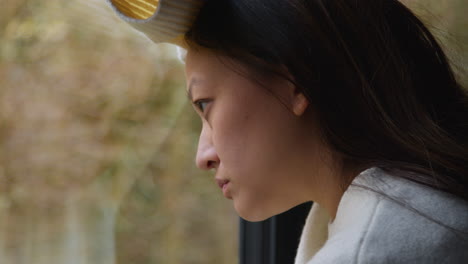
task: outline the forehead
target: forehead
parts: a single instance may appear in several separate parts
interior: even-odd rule
[[[231,79],[236,75],[232,69],[231,65],[227,66],[226,64],[233,61],[221,55],[218,55],[213,52],[206,50],[199,50],[189,49],[187,53],[186,61],[185,66],[185,70],[187,81],[187,90],[191,85],[202,82],[206,82],[215,83],[222,80],[227,81],[228,78]]]
[[[224,65],[219,61],[219,57],[212,52],[207,50],[201,49],[190,49],[187,51],[185,67],[187,77],[191,77],[191,75],[196,74],[200,74],[206,71],[211,72],[215,71],[219,71]]]
[[[189,91],[191,87],[202,83],[207,86],[214,87],[217,85],[228,86],[262,86],[262,91],[265,92],[269,89],[269,93],[276,93],[277,88],[284,86],[285,82],[288,83],[285,78],[260,73],[239,61],[203,48],[197,49],[193,49],[189,48],[187,52],[185,67],[186,78],[187,82],[187,90]]]

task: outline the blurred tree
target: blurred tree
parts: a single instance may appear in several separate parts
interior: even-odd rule
[[[48,2],[26,1],[0,10],[2,25],[0,51],[0,180],[0,257],[4,263],[229,263],[235,261],[236,249],[235,228],[214,228],[212,224],[219,221],[235,227],[237,219],[225,203],[206,194],[209,189],[215,190],[213,182],[198,182],[192,157],[197,136],[193,129],[193,113],[187,109],[182,66],[175,56],[173,47],[166,45],[155,45],[143,38],[114,16],[104,1],[66,1],[53,0]],[[146,194],[157,196],[151,203],[139,198],[142,183],[155,180],[156,184],[144,185]],[[132,207],[158,213],[148,219],[145,213],[134,218]],[[152,232],[135,233],[144,221]],[[208,214],[203,208],[219,209],[217,214]],[[143,240],[147,251],[139,250]],[[225,241],[225,237],[235,238]]]

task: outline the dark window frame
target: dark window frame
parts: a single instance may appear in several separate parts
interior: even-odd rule
[[[239,238],[239,264],[285,264],[294,263],[294,258],[296,254],[299,241],[306,218],[310,210],[312,203],[308,202],[300,205],[286,212],[263,221],[259,222],[250,222],[240,219]]]

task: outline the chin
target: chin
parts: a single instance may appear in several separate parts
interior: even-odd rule
[[[237,205],[234,202],[234,206],[236,211],[241,218],[247,221],[252,222],[258,222],[266,220],[270,218],[287,210],[288,209],[284,210],[274,211],[265,210],[265,207],[260,206],[253,208],[255,207],[244,207]]]
[[[257,203],[251,201],[253,199],[241,201],[240,203],[239,199],[233,199],[235,209],[238,215],[243,219],[250,222],[257,222],[267,220],[267,219],[285,212],[307,201],[290,201],[286,203],[276,202],[272,202],[264,200],[259,202],[258,200],[253,200]]]
[[[240,214],[239,212],[239,216],[243,219],[249,222],[258,222],[266,220],[275,215],[262,216],[264,215],[256,215],[246,214],[248,215]]]

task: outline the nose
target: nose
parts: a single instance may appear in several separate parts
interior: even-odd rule
[[[206,126],[203,126],[200,136],[198,146],[196,158],[196,164],[199,169],[205,170],[214,169],[218,168],[220,160],[214,147],[212,143],[211,129]]]

